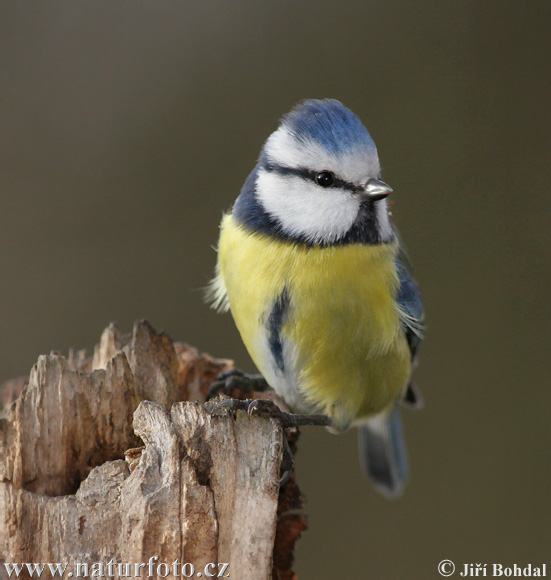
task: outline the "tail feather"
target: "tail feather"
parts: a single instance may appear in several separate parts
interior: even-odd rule
[[[359,445],[360,461],[365,472],[373,481],[378,491],[389,498],[397,498],[403,491],[408,478],[408,466],[406,449],[400,413],[400,409],[396,406],[390,415],[378,415],[370,419],[359,428]]]

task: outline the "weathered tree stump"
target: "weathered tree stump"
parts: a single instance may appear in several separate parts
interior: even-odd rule
[[[72,352],[66,358],[57,353],[40,357],[29,377],[7,382],[2,393],[5,408],[0,421],[0,578],[8,577],[5,563],[66,563],[65,577],[77,577],[77,564],[82,564],[80,572],[102,571],[114,577],[164,577],[167,570],[173,575],[175,561],[181,577],[202,578],[220,574],[241,580],[292,579],[293,546],[306,526],[305,516],[288,512],[304,506],[293,476],[281,491],[278,485],[284,432],[277,420],[254,417],[250,421],[244,412],[211,416],[204,404],[210,383],[220,372],[233,367],[231,360],[215,359],[185,344],[173,343],[168,334],[156,333],[146,321],[135,323],[133,335],[121,335],[114,325],[107,327],[91,358],[84,351]],[[294,441],[299,434],[288,430],[287,436]],[[30,577],[24,567],[20,578]]]

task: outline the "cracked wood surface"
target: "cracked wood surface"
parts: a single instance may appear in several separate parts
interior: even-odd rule
[[[281,492],[278,485],[283,435],[281,425],[276,420],[254,417],[250,421],[244,412],[211,416],[203,405],[209,385],[218,373],[234,366],[231,360],[215,359],[181,343],[174,344],[168,335],[155,332],[146,321],[136,323],[132,335],[122,335],[113,324],[105,330],[91,358],[83,351],[71,352],[67,358],[55,353],[40,357],[28,378],[10,382],[4,400],[8,405],[0,417],[0,562],[141,563],[154,556],[161,562],[191,562],[199,572],[210,562],[228,562],[231,578],[259,580],[273,578],[289,580],[296,578],[291,568],[295,542],[306,527],[305,516],[288,512],[304,506],[293,477]]]

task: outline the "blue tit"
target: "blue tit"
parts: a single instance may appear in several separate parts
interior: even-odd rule
[[[276,131],[269,136],[231,211],[223,217],[220,230],[216,276],[212,283],[213,303],[221,310],[230,310],[246,347],[262,376],[295,413],[328,415],[333,431],[342,431],[353,425],[359,428],[360,455],[363,467],[381,493],[394,498],[402,492],[409,473],[398,402],[417,403],[420,397],[410,378],[422,337],[423,309],[417,284],[412,279],[407,259],[389,215],[386,197],[393,191],[382,179],[376,145],[359,118],[339,101],[328,99],[303,101],[282,118]]]

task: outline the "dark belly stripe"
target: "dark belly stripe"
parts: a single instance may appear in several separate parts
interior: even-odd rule
[[[282,373],[284,370],[283,347],[281,336],[281,331],[289,305],[289,294],[285,288],[273,306],[268,318],[269,347],[276,366]]]

